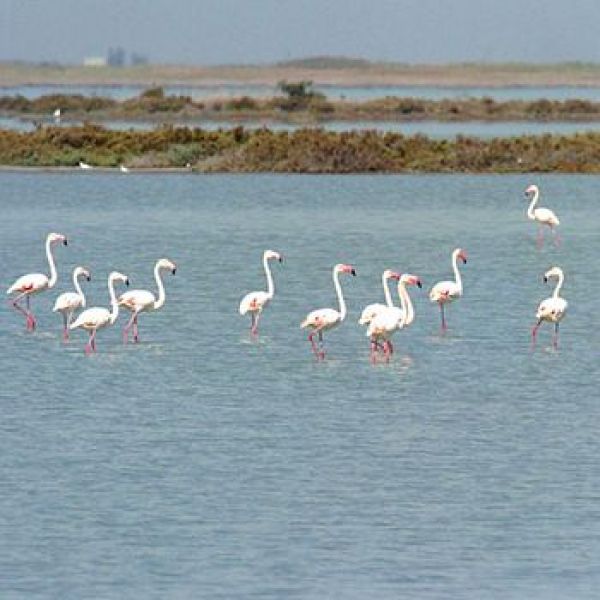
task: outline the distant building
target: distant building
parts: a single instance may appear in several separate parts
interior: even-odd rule
[[[107,62],[106,58],[102,57],[85,57],[83,61],[83,65],[87,67],[103,67],[107,66]]]

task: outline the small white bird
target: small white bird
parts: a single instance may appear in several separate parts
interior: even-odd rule
[[[53,115],[54,120],[56,124],[59,124],[61,120],[61,110],[62,109],[58,108],[54,110]]]
[[[122,163],[119,168],[122,173],[129,173],[130,171],[130,169],[124,165]]]
[[[85,308],[86,304],[86,300],[78,281],[79,277],[84,276],[89,283],[91,279],[89,271],[81,266],[77,266],[73,272],[73,282],[76,292],[66,292],[59,295],[56,300],[53,308],[53,312],[58,312],[62,313],[63,321],[63,338],[65,341],[69,339],[69,327],[75,311],[80,308]]]
[[[343,296],[339,278],[340,273],[350,274],[355,277],[356,272],[352,265],[339,263],[335,265],[332,272],[333,279],[339,305],[339,311],[332,308],[317,309],[309,313],[300,325],[301,328],[307,328],[311,330],[308,339],[317,359],[325,359],[325,352],[323,346],[323,332],[335,328],[345,320],[347,312],[346,304]],[[317,345],[314,340],[315,333],[318,334],[320,349]]]
[[[363,310],[360,318],[358,322],[361,325],[368,325],[383,308],[388,307],[392,307],[393,303],[388,283],[389,278],[399,281],[400,277],[400,274],[389,269],[386,269],[382,275],[382,284],[384,292],[385,304],[377,303],[373,303],[366,306]]]
[[[375,362],[377,349],[382,344],[386,361],[389,361],[390,356],[393,352],[393,347],[391,338],[396,331],[407,327],[413,323],[415,316],[414,308],[409,293],[405,287],[414,285],[421,288],[422,284],[418,276],[410,274],[404,274],[400,276],[398,284],[398,293],[400,301],[400,306],[383,307],[380,311],[371,321],[366,334],[371,340],[371,360]]]
[[[162,307],[166,300],[165,290],[161,275],[161,270],[170,270],[173,276],[175,275],[177,267],[175,263],[166,258],[161,258],[156,263],[154,269],[154,276],[158,289],[158,300],[151,291],[137,289],[126,292],[118,298],[118,304],[132,313],[131,317],[123,329],[123,342],[127,344],[128,340],[129,330],[133,327],[133,338],[135,342],[139,342],[138,325],[138,317],[140,313],[156,311]]]
[[[554,327],[553,344],[554,348],[558,348],[559,323],[565,316],[568,304],[566,300],[559,296],[564,280],[564,274],[561,268],[555,266],[548,270],[544,275],[544,280],[545,284],[550,278],[557,278],[557,283],[552,296],[542,301],[538,306],[536,313],[537,322],[532,330],[532,345],[535,345],[537,332],[543,321],[554,323]]]
[[[90,170],[94,168],[89,164],[83,161],[79,161],[79,167],[84,170]]]
[[[114,288],[114,283],[119,280],[129,286],[129,281],[126,275],[113,271],[108,278],[108,286],[111,305],[111,310],[101,307],[95,307],[87,309],[81,313],[74,323],[70,324],[70,329],[82,328],[89,332],[89,339],[85,347],[85,351],[86,355],[96,351],[96,346],[95,339],[97,330],[114,324],[118,316],[119,311],[119,307]]]
[[[262,312],[273,298],[275,290],[272,274],[269,265],[269,260],[276,260],[282,263],[283,259],[281,254],[272,250],[266,250],[263,254],[263,266],[267,281],[267,291],[256,291],[246,294],[242,299],[239,306],[239,312],[241,316],[250,313],[251,317],[251,334],[256,335],[258,331],[258,323]]]
[[[445,332],[447,328],[444,311],[444,305],[462,296],[463,292],[462,279],[457,264],[458,259],[462,260],[463,264],[467,264],[467,256],[465,251],[460,248],[456,248],[452,254],[452,265],[455,277],[455,281],[443,281],[434,285],[429,294],[430,301],[438,303],[441,313],[441,323],[442,331]]]
[[[18,292],[18,295],[12,300],[12,304],[15,309],[25,316],[26,320],[26,327],[28,331],[33,331],[36,326],[36,320],[34,315],[30,308],[30,296],[51,288],[57,283],[57,272],[51,248],[52,244],[59,242],[66,246],[67,242],[66,236],[58,233],[49,233],[46,239],[46,253],[50,271],[50,276],[39,273],[32,273],[19,277],[7,290],[7,295]],[[18,303],[22,298],[26,298],[26,308],[24,308]]]
[[[547,208],[535,208],[539,198],[539,188],[535,185],[530,185],[525,191],[525,198],[531,201],[527,212],[528,219],[538,222],[538,227],[537,244],[539,248],[543,243],[544,236],[543,229],[544,225],[549,227],[554,237],[555,245],[559,245],[560,239],[555,228],[561,223],[553,211]]]

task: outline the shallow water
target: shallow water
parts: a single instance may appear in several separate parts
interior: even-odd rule
[[[0,174],[0,279],[6,288],[21,273],[46,269],[42,241],[49,229],[69,234],[70,246],[56,249],[59,279],[56,289],[34,299],[40,329],[28,335],[19,316],[6,306],[0,312],[0,358],[3,376],[0,428],[0,471],[4,483],[0,501],[0,595],[4,598],[162,598],[166,597],[357,598],[595,598],[600,581],[598,356],[600,339],[595,316],[598,281],[600,177],[536,175],[544,204],[560,214],[563,245],[537,250],[522,191],[534,179],[526,176],[219,176],[77,173]],[[68,345],[60,343],[60,319],[50,312],[55,295],[71,288],[69,272],[79,263],[90,267],[94,280],[85,286],[91,305],[107,303],[106,275],[113,268],[130,275],[133,287],[153,288],[152,265],[162,255],[178,262],[177,276],[166,275],[167,302],[162,311],[140,318],[141,344],[122,346],[119,327],[99,332],[97,356],[83,356],[84,333],[76,332]],[[413,326],[395,337],[396,354],[390,364],[370,365],[367,340],[356,322],[363,305],[381,299],[380,272],[387,267],[420,274],[426,289],[413,293],[417,316]],[[348,321],[325,337],[329,355],[323,364],[316,363],[298,323],[313,308],[336,305],[329,270],[338,261],[353,262],[359,276],[342,280],[349,308]],[[541,275],[552,263],[566,269],[564,293],[570,304],[557,352],[550,347],[550,329],[543,326],[537,350],[530,351],[529,334],[537,301],[552,294]],[[259,341],[252,341],[236,306],[245,292],[265,285],[259,258],[267,246],[285,253],[286,263],[273,267],[278,292],[262,321]],[[450,333],[440,337],[438,310],[427,301],[426,290],[437,280],[450,277],[449,253],[458,244],[468,251],[464,297],[448,310]]]

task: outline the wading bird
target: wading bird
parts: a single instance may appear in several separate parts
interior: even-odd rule
[[[540,248],[543,244],[543,227],[548,225],[553,235],[555,244],[559,246],[560,240],[558,234],[555,228],[561,223],[553,211],[547,208],[535,208],[539,198],[539,188],[535,185],[530,185],[525,191],[525,198],[531,201],[527,213],[528,219],[538,222],[537,244]]]
[[[30,296],[51,288],[57,283],[57,273],[51,247],[53,243],[62,242],[66,247],[67,243],[67,239],[64,235],[56,233],[49,233],[46,239],[46,253],[50,271],[50,276],[39,273],[33,273],[21,276],[7,289],[7,294],[19,293],[11,302],[13,307],[20,312],[26,317],[26,324],[27,330],[33,331],[36,326],[36,321],[35,317],[30,309]],[[24,308],[18,303],[22,298],[26,298],[26,307]]]
[[[347,312],[346,305],[339,280],[339,274],[342,273],[356,275],[356,271],[351,265],[345,264],[336,264],[332,272],[333,279],[339,305],[339,311],[332,308],[319,309],[309,313],[300,325],[301,328],[306,328],[311,329],[308,339],[317,359],[325,359],[325,354],[323,343],[323,332],[335,328],[345,319]],[[314,334],[318,334],[319,346],[314,342]]]
[[[382,284],[384,292],[385,304],[377,303],[373,303],[366,306],[363,310],[360,318],[358,322],[361,325],[368,325],[376,315],[380,312],[382,308],[390,307],[394,307],[389,287],[388,280],[393,279],[399,282],[400,274],[391,270],[387,269],[382,273]]]
[[[66,292],[59,295],[56,300],[53,308],[53,312],[58,312],[62,313],[63,321],[63,338],[65,341],[69,339],[69,327],[75,311],[80,308],[85,308],[86,304],[86,300],[78,281],[79,277],[84,276],[89,283],[91,278],[88,270],[83,267],[79,266],[73,270],[73,282],[76,292]]]
[[[447,325],[444,310],[444,305],[462,296],[463,292],[462,279],[457,264],[458,259],[462,260],[463,264],[466,264],[467,260],[466,252],[458,247],[452,254],[452,265],[455,277],[455,281],[443,281],[434,285],[429,294],[430,301],[439,304],[441,315],[441,324],[442,332],[447,331]]]
[[[118,304],[132,313],[131,317],[127,323],[123,330],[123,342],[127,344],[129,331],[133,327],[133,338],[135,342],[139,342],[138,325],[138,315],[143,312],[150,312],[158,310],[164,305],[166,298],[165,290],[161,275],[161,271],[169,269],[174,276],[177,268],[174,262],[166,258],[162,258],[157,261],[154,268],[154,276],[158,289],[158,298],[156,298],[152,292],[145,290],[132,290],[124,293],[118,299]]]
[[[256,335],[258,331],[258,323],[262,312],[273,298],[275,290],[273,278],[268,261],[275,259],[282,263],[284,258],[278,252],[271,250],[266,250],[263,254],[263,266],[267,281],[267,291],[256,291],[246,294],[241,301],[239,307],[239,311],[240,315],[251,314],[251,334]]]
[[[115,282],[120,281],[129,286],[129,281],[126,275],[113,271],[108,275],[108,286],[111,305],[111,310],[101,307],[95,307],[87,309],[81,313],[74,323],[70,324],[70,329],[82,328],[89,332],[89,339],[85,347],[85,352],[87,356],[92,352],[96,352],[96,346],[95,339],[97,330],[114,324],[118,316],[119,311],[119,307],[114,288]]]
[[[532,330],[532,346],[534,346],[536,341],[537,332],[543,321],[547,321],[554,324],[553,347],[558,349],[559,323],[564,318],[568,304],[566,300],[559,296],[564,280],[564,274],[561,268],[554,266],[543,275],[545,284],[551,278],[557,278],[557,283],[552,296],[542,301],[538,306],[536,313],[536,317],[537,321]]]

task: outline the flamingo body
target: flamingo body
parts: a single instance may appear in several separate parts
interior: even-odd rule
[[[544,283],[553,277],[558,280],[552,296],[543,300],[538,306],[536,312],[536,323],[532,330],[532,345],[535,345],[536,337],[538,329],[544,321],[554,324],[553,346],[557,349],[558,345],[559,324],[565,316],[568,305],[567,301],[559,295],[564,281],[564,273],[560,267],[553,267],[544,274]]]
[[[373,303],[366,306],[362,312],[358,322],[361,325],[368,325],[384,308],[393,306],[393,303],[387,281],[391,279],[399,280],[400,274],[397,273],[388,269],[383,272],[382,277],[382,282],[386,304],[378,303]]]
[[[267,291],[255,291],[247,293],[240,302],[239,308],[239,312],[242,316],[247,314],[251,314],[251,334],[256,335],[258,331],[258,322],[261,314],[268,305],[274,296],[275,290],[274,282],[269,264],[269,261],[274,259],[281,263],[283,262],[283,258],[281,254],[272,250],[266,250],[263,254],[263,266],[267,282]]]
[[[544,207],[536,207],[539,197],[539,188],[535,185],[530,185],[525,191],[525,197],[531,201],[527,212],[528,219],[536,221],[539,225],[537,241],[539,247],[543,244],[543,226],[548,226],[555,236],[555,244],[559,245],[559,239],[554,229],[560,224],[560,220],[552,210]]]
[[[170,270],[174,276],[177,268],[174,262],[166,258],[162,258],[157,261],[154,268],[154,274],[159,293],[158,298],[151,292],[147,290],[139,289],[128,291],[118,297],[118,304],[133,314],[123,330],[123,341],[127,344],[129,330],[133,327],[133,336],[135,342],[139,341],[137,320],[140,313],[145,312],[152,312],[162,308],[166,299],[164,285],[160,274],[162,270]]]
[[[39,273],[32,273],[19,277],[8,289],[6,294],[11,294],[17,292],[33,295],[49,288],[49,278],[47,275]]]
[[[80,308],[85,307],[86,303],[85,297],[78,282],[78,277],[82,275],[90,282],[90,274],[84,267],[75,267],[73,274],[73,282],[77,292],[66,292],[59,295],[56,300],[53,308],[53,312],[60,312],[63,316],[63,339],[67,340],[69,336],[68,331],[74,312]]]

